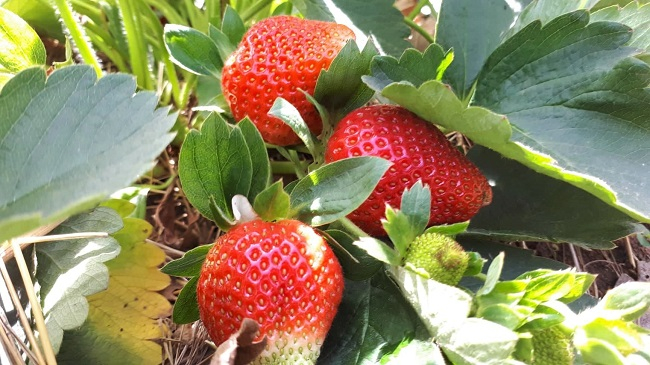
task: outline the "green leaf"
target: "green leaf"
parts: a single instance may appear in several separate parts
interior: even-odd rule
[[[97,81],[95,72],[88,66],[70,66],[52,73],[46,83],[44,70],[33,68],[20,73],[6,84],[0,95],[0,150],[8,153],[0,153],[0,223],[0,242],[33,229],[93,207],[111,193],[132,183],[138,175],[150,169],[153,161],[174,136],[166,132],[173,126],[175,115],[168,115],[168,108],[156,109],[157,99],[153,93],[143,92],[135,94],[135,82],[131,76],[119,74],[106,75]]]
[[[429,186],[423,186],[421,180],[418,180],[410,189],[406,189],[402,195],[400,209],[408,218],[410,223],[413,227],[413,231],[418,235],[422,234],[428,224],[430,215],[431,195]]]
[[[60,348],[65,330],[70,330],[81,326],[87,318],[89,305],[86,297],[106,289],[109,282],[108,269],[103,263],[117,256],[120,251],[120,247],[113,237],[80,239],[39,244],[35,246],[37,261],[36,279],[40,286],[40,297],[48,333],[56,353]],[[102,232],[113,233],[122,228],[122,220],[111,208],[99,207],[92,211],[71,217],[50,233],[57,234],[93,232]]]
[[[602,314],[605,318],[612,319],[621,319],[627,321],[632,321],[643,315],[650,307],[650,282],[628,282],[609,290],[594,309]]]
[[[239,15],[230,5],[226,5],[223,18],[222,25],[222,31],[228,38],[231,44],[236,46],[240,43],[246,30],[244,23]]]
[[[650,178],[650,170],[641,168],[647,159],[647,142],[650,137],[650,90],[644,89],[650,82],[650,67],[641,61],[626,58],[637,53],[635,49],[624,47],[631,35],[628,27],[610,22],[590,23],[587,11],[576,11],[553,20],[542,28],[538,22],[534,22],[512,38],[493,53],[481,73],[476,91],[475,103],[506,115],[513,127],[512,141],[548,156],[551,160],[536,168],[557,177],[562,178],[595,195],[637,219],[650,221],[650,209],[640,202],[650,199],[650,190],[644,188],[641,182]],[[631,81],[621,83],[622,78]],[[513,149],[506,156],[512,156]]]
[[[370,278],[378,272],[383,266],[382,262],[370,255],[364,250],[354,244],[355,239],[346,233],[339,230],[330,229],[324,232],[337,242],[339,245],[329,245],[335,253],[343,269],[344,275],[346,279],[357,281],[365,280]]]
[[[464,222],[456,223],[452,224],[448,224],[436,226],[432,226],[426,229],[425,233],[437,233],[446,235],[454,237],[457,235],[465,232],[470,224],[470,221],[466,221]]]
[[[399,348],[397,352],[383,358],[381,363],[385,365],[399,365],[407,363],[421,365],[445,365],[446,363],[439,347],[432,341],[423,341],[415,339],[417,340],[410,341],[406,346]],[[414,359],[418,359],[416,363],[413,363]]]
[[[383,90],[383,95],[406,107],[427,120],[451,130],[458,130],[474,141],[549,176],[564,180],[594,195],[639,220],[650,221],[650,209],[640,203],[650,199],[650,190],[643,188],[644,174],[650,170],[639,169],[645,162],[644,148],[649,137],[650,90],[643,89],[650,81],[650,66],[636,59],[624,59],[635,53],[634,49],[621,47],[630,37],[629,28],[615,23],[595,23],[587,26],[588,15],[582,11],[559,17],[543,28],[536,21],[502,45],[490,56],[478,80],[475,99],[476,103],[508,116],[510,122],[503,116],[479,107],[466,108],[446,86],[436,81],[428,81],[418,88],[402,83],[393,83]],[[631,80],[620,84],[621,79]]]
[[[45,48],[38,35],[26,22],[17,15],[6,9],[0,7],[0,67],[5,69],[11,72],[16,73],[32,66],[44,65],[46,61],[46,53]]]
[[[172,317],[174,322],[178,324],[184,324],[191,323],[198,320],[200,318],[196,293],[199,276],[194,276],[184,286],[179,294],[173,309]]]
[[[382,225],[392,242],[398,255],[400,258],[405,256],[409,246],[422,231],[418,231],[413,223],[405,213],[400,210],[396,210],[387,205],[385,212],[385,219],[382,219]]]
[[[650,51],[650,3],[642,6],[633,1],[624,7],[614,6],[608,7],[591,14],[591,22],[600,21],[612,21],[621,23],[626,25],[634,30],[631,38],[627,45]]]
[[[370,74],[370,61],[378,53],[372,42],[368,42],[361,52],[354,41],[348,41],[332,62],[328,70],[321,70],[314,93],[314,98],[334,115],[333,121],[337,121],[354,110],[362,106],[370,100],[375,93],[370,89],[361,81],[362,76]]]
[[[596,365],[626,365],[626,361],[620,352],[611,344],[605,341],[597,339],[587,339],[584,343],[575,344],[578,350],[584,363]]]
[[[292,0],[293,4],[306,18],[327,21],[334,21],[347,26],[354,31],[358,44],[365,44],[371,35],[376,40],[381,54],[400,55],[409,45],[405,39],[409,36],[410,30],[403,22],[403,15],[393,6],[394,0],[374,0],[371,7],[365,0]]]
[[[430,80],[441,80],[445,71],[452,62],[455,54],[451,51],[445,52],[441,46],[437,44],[432,44],[427,47],[423,54],[414,48],[409,48],[400,56],[399,60],[391,56],[378,56],[373,59],[371,65],[371,75],[362,77],[363,81],[374,90],[379,92],[391,83],[405,81],[417,87]]]
[[[279,118],[295,132],[308,149],[313,156],[317,156],[323,152],[319,152],[322,148],[315,135],[313,135],[297,109],[288,101],[278,96],[268,113],[270,115]]]
[[[165,253],[158,247],[145,241],[154,228],[144,220],[133,218],[124,218],[124,228],[112,235],[121,245],[120,255],[106,264],[109,270],[110,279],[108,289],[88,297],[90,306],[88,318],[81,327],[65,333],[61,350],[57,358],[58,364],[104,364],[108,365],[133,364],[154,365],[160,363],[162,346],[154,341],[161,337],[160,319],[168,317],[171,311],[170,301],[158,292],[170,285],[170,278],[159,271],[158,267],[165,261]]]
[[[346,281],[344,295],[336,317],[322,348],[318,363],[329,364],[376,364],[385,354],[390,353],[406,338],[412,338],[416,333],[420,324],[418,318],[390,279],[383,272],[376,275],[371,279],[363,281]]]
[[[291,201],[291,215],[302,221],[315,226],[327,224],[346,216],[358,207],[370,194],[391,163],[378,157],[356,157],[341,160],[320,167],[298,182],[290,193]]]
[[[210,37],[197,30],[182,25],[170,24],[166,24],[164,30],[164,42],[173,62],[184,69],[198,75],[212,76],[220,78],[223,63],[216,45]]]
[[[284,191],[282,180],[278,180],[257,196],[254,201],[254,210],[260,217],[262,219],[266,221],[272,221],[288,217],[290,205],[290,195]]]
[[[493,196],[491,204],[483,208],[472,218],[467,233],[512,241],[520,240],[566,242],[589,248],[608,249],[614,247],[611,241],[638,231],[646,231],[635,220],[577,187],[538,173],[514,161],[503,158],[496,153],[479,146],[471,149],[468,156],[479,168],[491,183]]]
[[[511,36],[520,31],[534,21],[540,21],[545,24],[562,15],[568,13],[584,8],[588,8],[589,3],[594,3],[594,0],[582,1],[548,0],[534,0],[528,4],[517,18],[516,21],[506,34],[504,39],[510,38]]]
[[[232,44],[228,37],[222,31],[215,27],[211,24],[209,24],[208,29],[208,35],[215,45],[219,55],[220,59],[224,61],[236,50],[236,46]]]
[[[191,277],[198,276],[206,256],[209,251],[213,246],[213,244],[209,244],[205,245],[201,245],[186,252],[181,258],[171,261],[161,268],[161,272],[169,275]]]
[[[486,261],[479,253],[475,252],[466,252],[469,256],[469,260],[468,265],[463,275],[464,276],[474,276],[479,274],[482,272],[484,265]]]
[[[543,268],[555,270],[561,270],[569,268],[569,266],[560,262],[542,257],[534,256],[531,250],[527,250],[496,242],[484,240],[479,240],[464,236],[459,236],[456,240],[468,251],[479,252],[484,258],[492,258],[497,257],[501,252],[505,252],[505,259],[501,274],[500,280],[514,280],[524,273]],[[573,291],[565,297],[567,302],[571,302],[570,307],[575,311],[581,311],[596,304],[596,300],[592,297],[588,295],[582,295],[579,299],[571,298],[576,295]],[[464,278],[460,284],[474,291],[478,291],[485,282],[471,278]],[[501,286],[504,282],[497,283],[491,294]],[[582,280],[575,283],[575,288],[585,284]]]
[[[65,44],[65,37],[62,30],[62,26],[49,0],[36,0],[32,1],[16,0],[0,0],[1,6],[19,16],[29,24],[39,34],[54,38]]]
[[[445,80],[449,83],[460,98],[464,99],[469,96],[474,82],[487,58],[501,42],[501,36],[510,26],[515,18],[515,14],[508,1],[502,0],[483,0],[479,2],[471,0],[456,0],[452,1],[443,1],[438,20],[436,35],[436,42],[446,49],[453,48],[454,60],[445,73]]]
[[[484,285],[477,291],[477,295],[484,295],[488,294],[493,290],[500,279],[504,263],[504,258],[505,254],[502,252],[493,259],[488,268],[487,275]]]
[[[210,202],[212,198],[219,209],[232,217],[231,203],[232,197],[238,194],[247,196],[250,190],[253,167],[250,154],[242,132],[238,127],[231,127],[218,115],[213,113],[205,120],[201,131],[192,130],[187,136],[181,148],[179,159],[179,176],[185,194],[192,205],[197,208],[202,215],[214,221],[219,219],[218,215],[210,208]]]
[[[353,242],[353,245],[375,259],[391,265],[398,266],[402,264],[402,258],[399,253],[380,240],[370,237],[360,237],[359,239]]]
[[[439,346],[454,364],[502,364],[514,351],[518,337],[516,333],[498,324],[478,318],[467,318],[470,313],[472,305],[472,297],[463,290],[427,279],[399,267],[392,267],[390,272],[397,282],[406,298],[420,316]]]
[[[398,266],[392,266],[389,272],[397,283],[406,299],[413,307],[418,314],[429,331],[435,337],[440,332],[441,328],[450,324],[458,324],[463,321],[469,316],[472,306],[472,296],[461,289],[432,280],[426,279],[421,276],[403,268]]]
[[[591,322],[582,326],[581,330],[585,333],[586,337],[600,339],[615,347],[620,353],[625,354],[633,353],[641,349],[643,345],[640,332],[635,324],[621,320],[606,320],[599,318]]]
[[[493,305],[483,308],[478,312],[476,316],[481,318],[501,325],[511,330],[517,329],[526,318],[526,315],[517,310],[517,307],[501,303],[498,303]]]
[[[271,168],[268,153],[263,138],[254,124],[246,117],[236,125],[241,131],[251,156],[252,166],[252,179],[248,197],[249,201],[254,201],[257,195],[261,192],[266,189],[269,184],[271,177]]]
[[[526,289],[526,293],[525,298],[530,300],[543,301],[558,300],[571,292],[574,282],[573,272],[569,271],[565,271],[553,272],[553,271],[531,279]]]

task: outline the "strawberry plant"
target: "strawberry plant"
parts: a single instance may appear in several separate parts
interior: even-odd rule
[[[284,0],[277,1],[59,0],[36,7],[0,0],[0,174],[0,241],[4,260],[0,270],[8,289],[1,291],[2,306],[20,312],[0,318],[6,334],[0,359],[15,363],[199,363],[209,356],[217,364],[276,363],[343,364],[650,364],[650,330],[643,318],[650,307],[650,287],[631,246],[645,252],[649,235],[650,65],[650,6],[643,1],[471,0],[436,1]],[[593,271],[580,254],[591,250],[605,254],[624,241],[629,262],[640,267],[635,281],[604,287]],[[40,39],[66,41],[66,62],[50,64],[51,47]],[[530,246],[555,248],[544,256],[556,258],[566,247],[574,267],[532,253]],[[178,226],[185,228],[181,246],[166,241]],[[160,185],[146,177],[162,169],[170,178]]]

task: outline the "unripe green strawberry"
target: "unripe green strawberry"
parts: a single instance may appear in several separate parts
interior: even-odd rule
[[[304,364],[315,363],[321,346],[334,318],[343,293],[343,278],[342,269],[335,256],[323,238],[310,227],[298,221],[292,220],[269,222],[257,219],[237,226],[219,238],[206,257],[197,285],[197,296],[200,316],[212,340],[217,344],[224,342],[239,329],[244,318],[251,318],[260,324],[260,339],[266,336],[268,340],[267,348],[253,363],[260,364]]]
[[[244,36],[238,48],[227,60],[222,71],[222,90],[236,120],[240,120],[246,116],[255,124],[266,142],[282,146],[297,144],[300,140],[290,127],[280,120],[267,114],[276,99],[281,96],[295,106],[312,132],[317,135],[322,131],[322,122],[316,109],[307,99],[301,90],[313,95],[320,71],[327,68],[349,39],[354,39],[354,33],[346,26],[330,22],[307,20],[289,16],[277,16],[265,19],[252,26]]]
[[[413,269],[417,272],[424,271],[429,278],[448,285],[454,286],[458,284],[467,268],[470,257],[464,250],[455,240],[448,236],[436,233],[426,233],[417,237],[409,246],[403,260],[405,267]]]
[[[532,365],[568,365],[573,364],[574,356],[573,346],[570,337],[557,325],[552,327],[533,332],[532,331],[533,358]]]
[[[476,214],[481,207],[490,203],[492,198],[492,192],[487,180],[480,170],[449,142],[443,133],[433,125],[400,106],[390,105],[374,105],[357,109],[350,113],[337,124],[327,144],[325,159],[328,163],[355,156],[377,156],[393,162],[367,200],[347,217],[372,236],[386,235],[380,220],[385,217],[385,204],[398,209],[401,203],[401,196],[405,189],[412,187],[419,179],[431,188],[431,205],[429,225],[449,224],[468,220]]]

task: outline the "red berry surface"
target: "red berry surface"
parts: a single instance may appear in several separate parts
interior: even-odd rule
[[[347,27],[336,23],[301,19],[289,16],[277,16],[265,19],[252,26],[244,36],[238,48],[227,60],[222,71],[222,90],[236,120],[240,120],[248,116],[257,127],[267,143],[283,146],[297,144],[300,140],[290,127],[277,118],[268,116],[268,112],[278,96],[284,98],[296,107],[312,132],[318,135],[322,129],[322,122],[317,111],[300,90],[313,94],[320,71],[328,68],[333,60],[348,40],[354,39],[354,33]]]
[[[469,219],[476,214],[481,207],[491,202],[492,192],[487,180],[475,165],[450,143],[439,129],[402,107],[390,105],[375,105],[356,109],[338,123],[328,143],[325,158],[327,163],[354,156],[379,156],[393,163],[370,196],[362,205],[348,216],[352,221],[369,234],[377,236],[385,235],[380,219],[385,218],[385,205],[388,204],[395,209],[400,207],[402,193],[413,185],[420,179],[430,187],[432,196],[429,225],[447,224],[461,222]]]
[[[321,345],[330,327],[342,298],[344,282],[341,266],[324,239],[309,226],[294,220],[267,222],[258,219],[237,226],[219,238],[209,252],[203,265],[197,286],[197,294],[200,316],[212,340],[217,344],[224,342],[239,329],[244,318],[253,319],[260,324],[260,339],[267,335],[269,341],[266,350],[257,358],[257,363],[313,363],[318,356]]]

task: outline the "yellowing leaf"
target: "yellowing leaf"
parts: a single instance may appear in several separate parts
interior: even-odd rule
[[[88,297],[90,309],[87,321],[81,328],[65,333],[62,347],[58,357],[59,364],[143,364],[159,364],[162,360],[161,346],[153,341],[161,336],[161,328],[157,319],[170,315],[171,306],[167,299],[156,292],[168,286],[170,282],[169,276],[160,272],[158,268],[164,261],[164,252],[157,247],[145,242],[152,229],[151,225],[144,220],[133,218],[124,218],[124,228],[112,236],[121,244],[121,253],[117,258],[106,263],[110,275],[109,288],[105,291]]]

